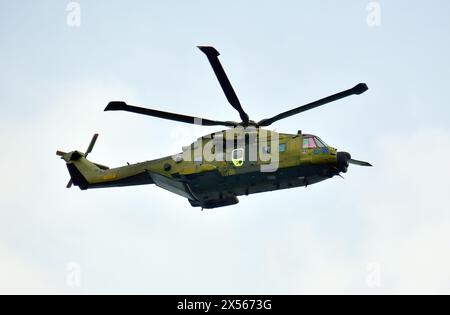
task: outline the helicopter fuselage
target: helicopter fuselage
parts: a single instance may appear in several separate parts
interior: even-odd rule
[[[341,172],[346,172],[348,164],[338,158],[340,152],[324,143],[320,138],[312,135],[304,135],[300,132],[296,134],[281,134],[270,132],[261,138],[262,131],[258,129],[256,133],[257,137],[253,138],[246,133],[220,136],[220,133],[204,136],[184,149],[182,153],[158,159],[111,169],[88,161],[81,152],[76,151],[63,155],[74,183],[82,189],[117,187],[148,184],[153,184],[186,198],[193,207],[214,208],[238,203],[237,196],[247,195],[264,192],[310,185],[333,177]],[[218,150],[221,145],[224,150]]]

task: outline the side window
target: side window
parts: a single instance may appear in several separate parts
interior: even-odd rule
[[[279,150],[280,154],[281,152],[285,152],[286,150],[286,145],[285,143],[281,143],[280,145],[279,143]]]
[[[232,151],[232,161],[235,167],[240,167],[243,165],[244,161],[244,149],[240,148]]]

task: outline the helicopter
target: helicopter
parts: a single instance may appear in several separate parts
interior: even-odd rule
[[[94,135],[86,151],[56,152],[65,162],[70,175],[70,180],[66,187],[78,186],[81,190],[153,184],[187,199],[192,207],[210,209],[238,204],[238,196],[312,185],[347,172],[349,165],[373,166],[367,162],[353,159],[349,152],[342,152],[328,145],[317,136],[299,131],[295,134],[279,133],[265,128],[276,122],[352,95],[360,95],[368,90],[366,83],[360,83],[352,88],[258,121],[253,121],[244,110],[218,58],[219,53],[213,46],[197,46],[207,58],[229,103],[239,114],[241,121],[223,121],[207,119],[130,105],[122,101],[111,101],[103,111],[123,111],[195,125],[208,126],[223,126],[227,129],[201,137],[189,145],[182,148],[181,153],[139,163],[112,168],[91,161],[86,158],[91,153],[99,135]]]

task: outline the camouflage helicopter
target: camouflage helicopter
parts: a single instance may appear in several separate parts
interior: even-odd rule
[[[315,135],[304,134],[300,131],[296,134],[278,133],[264,129],[277,121],[352,95],[359,95],[368,90],[367,84],[361,83],[352,88],[279,114],[270,118],[256,122],[249,119],[249,115],[245,112],[218,58],[219,53],[214,47],[206,46],[197,47],[206,55],[228,101],[239,113],[242,122],[212,120],[129,105],[121,101],[113,101],[108,104],[104,111],[124,111],[191,124],[197,124],[205,126],[224,126],[228,129],[201,137],[190,145],[182,148],[182,153],[140,163],[113,168],[89,161],[87,158],[94,146],[99,134],[95,134],[85,152],[73,151],[68,153],[57,151],[57,155],[65,161],[71,178],[66,188],[76,185],[82,190],[97,188],[104,188],[152,184],[188,199],[191,206],[208,209],[238,204],[238,196],[310,185],[346,173],[350,164],[362,166],[373,166],[369,163],[353,159],[349,153],[337,151]]]

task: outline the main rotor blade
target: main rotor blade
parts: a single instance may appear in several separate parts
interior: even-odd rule
[[[66,186],[66,188],[71,188],[73,184],[73,180],[71,178]]]
[[[333,95],[324,98],[316,101],[296,108],[282,113],[275,116],[271,118],[261,120],[258,124],[260,126],[268,126],[277,121],[300,113],[326,104],[349,96],[354,95],[358,95],[363,93],[369,89],[365,83],[361,83],[352,88]]]
[[[356,159],[350,159],[349,162],[351,164],[362,166],[366,166],[371,167],[373,166],[369,163],[364,161],[354,160]]]
[[[186,123],[193,124],[200,124],[204,126],[220,126],[235,127],[239,125],[239,123],[230,121],[216,121],[207,119],[184,115],[167,112],[151,109],[145,108],[129,105],[124,102],[120,101],[114,101],[109,103],[105,109],[105,111],[126,111],[154,117]]]
[[[93,138],[92,138],[90,143],[85,153],[85,157],[87,157],[89,153],[91,153],[94,146],[96,142],[99,135],[98,134],[94,134]]]
[[[208,46],[197,46],[207,57],[223,90],[226,96],[228,101],[239,113],[242,120],[245,124],[249,122],[249,118],[248,114],[244,111],[236,94],[222,66],[218,58],[220,54],[214,47]]]

